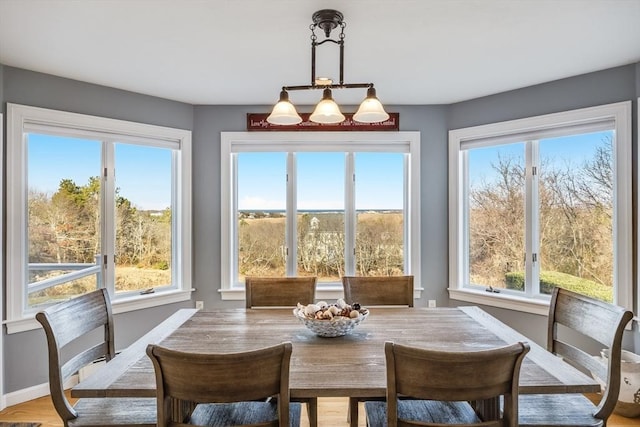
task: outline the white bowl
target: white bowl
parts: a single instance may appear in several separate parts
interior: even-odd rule
[[[336,337],[343,336],[349,333],[359,324],[367,318],[369,314],[369,310],[365,309],[360,309],[360,314],[357,318],[353,318],[342,316],[336,316],[331,319],[312,319],[305,316],[304,312],[296,308],[293,311],[295,317],[299,319],[305,326],[317,335],[323,337]]]

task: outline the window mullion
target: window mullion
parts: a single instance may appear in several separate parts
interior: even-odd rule
[[[525,187],[525,290],[525,294],[530,297],[535,296],[539,296],[539,267],[540,263],[539,256],[539,179],[540,167],[539,158],[538,141],[534,140],[525,142],[525,168],[526,172]]]
[[[296,157],[294,152],[287,152],[287,158],[286,175],[287,179],[286,188],[286,223],[285,238],[287,250],[286,266],[287,276],[296,276],[297,274],[297,184],[297,166]]]
[[[345,251],[344,255],[345,267],[345,275],[351,276],[356,274],[355,262],[356,234],[357,229],[356,222],[357,221],[355,207],[355,182],[356,178],[355,171],[355,156],[353,152],[346,152],[345,157],[344,203],[345,209]]]
[[[469,162],[468,155],[469,151],[460,151],[460,163],[461,171],[460,178],[462,182],[462,196],[459,200],[461,207],[460,220],[463,226],[459,227],[461,236],[458,237],[456,244],[459,244],[462,248],[458,255],[458,260],[459,264],[458,271],[458,286],[464,286],[471,283],[470,272],[470,203]]]
[[[101,233],[100,240],[102,271],[102,282],[97,285],[106,287],[112,296],[115,295],[115,246],[116,235],[115,212],[115,148],[115,144],[111,142],[103,142],[101,199],[102,199],[100,216],[101,218]]]

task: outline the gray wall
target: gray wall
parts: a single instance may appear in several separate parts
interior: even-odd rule
[[[0,67],[0,100],[4,112],[9,102],[193,130],[193,209],[194,299],[203,300],[207,308],[244,306],[242,301],[223,302],[218,291],[220,276],[220,131],[245,131],[246,112],[266,112],[270,106],[195,106],[8,67]],[[448,280],[447,131],[451,129],[548,113],[637,98],[640,94],[640,63],[522,89],[447,106],[389,106],[387,110],[400,113],[402,131],[421,131],[422,261],[423,298],[415,305],[424,307],[427,299],[436,299],[439,305],[458,305],[456,301],[449,301],[447,290]],[[43,383],[47,380],[44,336],[40,330],[5,336],[5,393]],[[193,305],[189,302],[160,307],[116,316],[117,348],[125,346],[180,307]],[[487,307],[488,311],[541,344],[545,341],[545,317]],[[634,151],[637,146],[637,134],[634,138]],[[629,334],[628,341],[633,341],[635,335]]]
[[[223,302],[219,293],[220,265],[220,176],[218,166],[220,162],[220,131],[246,131],[246,113],[269,111],[270,106],[195,106],[193,160],[194,178],[194,274],[196,286],[195,299],[202,300],[207,308],[226,306],[243,307],[244,301]],[[425,219],[422,223],[422,266],[424,291],[422,301],[416,305],[425,305],[427,299],[436,299],[440,305],[446,305],[448,298],[445,285],[447,280],[447,186],[447,168],[446,164],[447,148],[446,106],[389,106],[387,111],[400,112],[401,131],[421,131],[421,182],[422,214]]]
[[[193,106],[186,104],[71,80],[4,66],[0,87],[5,87],[0,97],[2,109],[6,117],[6,103],[14,103],[150,124],[192,130],[193,126]],[[48,378],[45,337],[41,329],[4,336],[4,394],[46,382]],[[143,317],[137,313],[127,313],[116,316],[116,347],[122,349],[179,308],[193,306],[188,302],[145,310]],[[2,287],[6,299],[6,286]]]
[[[4,105],[4,67],[1,63],[0,66],[0,105]],[[2,108],[1,106],[0,109]]]
[[[454,129],[528,117],[563,111],[629,100],[633,100],[633,116],[637,116],[637,101],[640,77],[640,63],[569,78],[450,105],[449,110],[449,128]],[[487,311],[540,344],[546,344],[546,317],[491,307],[482,307]],[[637,124],[634,120],[633,155],[633,168],[637,170]],[[625,347],[635,349],[637,334],[628,333],[625,339]],[[457,301],[451,300],[450,305],[460,305]],[[634,185],[634,201],[638,187]],[[634,289],[634,298],[638,295]],[[635,226],[634,235],[638,232]],[[634,264],[638,257],[634,256]]]

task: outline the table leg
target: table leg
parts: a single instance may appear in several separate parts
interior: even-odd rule
[[[472,406],[473,406],[476,412],[483,421],[499,420],[500,414],[500,405],[499,398],[491,398],[493,399],[479,400],[472,402]]]
[[[355,398],[349,398],[348,415],[348,419],[350,427],[358,427],[359,405],[359,400]]]

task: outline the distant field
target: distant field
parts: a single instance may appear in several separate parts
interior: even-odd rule
[[[164,270],[147,268],[140,268],[133,266],[116,266],[116,292],[123,291],[132,291],[148,289],[154,287],[164,286],[171,283],[171,269]],[[95,276],[89,276],[83,278],[44,290],[36,293],[30,294],[29,299],[30,305],[45,304],[54,301],[66,299],[89,292],[96,289],[96,280]]]

